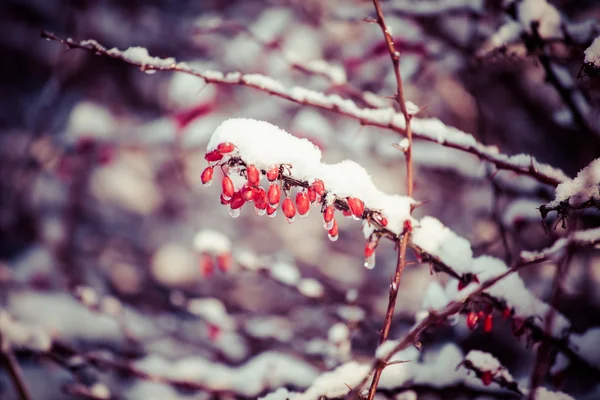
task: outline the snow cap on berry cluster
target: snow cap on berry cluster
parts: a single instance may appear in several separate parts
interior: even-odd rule
[[[277,126],[264,121],[242,118],[234,118],[222,122],[212,135],[207,148],[207,152],[213,151],[222,143],[231,143],[236,147],[230,156],[242,159],[247,165],[252,164],[262,170],[267,170],[274,165],[283,165],[291,177],[311,183],[316,179],[321,179],[327,192],[339,198],[359,198],[368,209],[379,211],[388,219],[387,229],[398,234],[402,232],[404,221],[410,218],[410,208],[414,200],[405,196],[385,194],[376,187],[367,171],[360,165],[350,160],[346,160],[336,164],[326,164],[321,162],[321,152],[310,140],[297,138]]]

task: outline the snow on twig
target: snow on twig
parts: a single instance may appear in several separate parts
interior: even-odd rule
[[[566,180],[562,182],[556,187],[554,200],[540,207],[541,216],[545,220],[549,212],[556,211],[559,218],[564,221],[571,211],[582,210],[588,208],[595,208],[600,209],[600,158],[593,161],[579,172],[575,178]]]
[[[43,37],[60,42],[71,48],[80,48],[123,61],[139,67],[144,71],[175,71],[190,74],[205,80],[206,83],[212,83],[247,86],[296,103],[331,111],[358,120],[361,124],[389,129],[401,134],[405,134],[405,121],[403,115],[395,112],[393,108],[381,109],[360,108],[352,101],[335,94],[328,95],[301,87],[286,88],[276,80],[259,74],[246,75],[239,72],[224,73],[210,70],[203,71],[190,67],[184,62],[168,64],[162,61],[156,65],[151,64],[152,59],[144,60],[126,58],[123,53],[113,49],[109,50],[92,40],[77,42],[71,39],[63,39],[51,33],[43,32]],[[546,164],[540,163],[531,156],[525,155],[508,156],[500,153],[497,147],[484,145],[476,141],[474,137],[458,129],[446,125],[437,118],[416,118],[412,118],[412,129],[415,138],[429,141],[474,154],[481,159],[492,163],[499,169],[511,170],[523,174],[529,175],[542,182],[555,186],[567,178],[563,171]]]

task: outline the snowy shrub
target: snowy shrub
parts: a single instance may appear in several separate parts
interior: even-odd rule
[[[600,67],[600,8],[593,2],[444,0],[215,2],[121,4],[85,2],[77,5],[9,0],[0,7],[5,36],[0,46],[15,66],[4,66],[2,117],[2,171],[0,287],[0,398],[177,399],[216,398],[313,400],[345,398],[436,399],[461,398],[594,399],[600,397],[599,297],[600,273],[600,118],[598,82]],[[52,43],[31,39],[33,30]]]

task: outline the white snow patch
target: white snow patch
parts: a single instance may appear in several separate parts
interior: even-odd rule
[[[575,178],[565,180],[557,186],[555,194],[555,200],[547,205],[551,207],[557,206],[559,203],[568,199],[571,204],[575,203],[584,202],[592,198],[600,199],[600,158],[597,158],[579,172]]]
[[[296,286],[300,281],[301,277],[300,272],[296,266],[288,262],[283,261],[279,261],[274,264],[270,270],[270,273],[273,279],[280,281],[280,282],[290,286]]]
[[[467,240],[459,236],[447,227],[442,224],[438,219],[427,216],[419,221],[418,225],[414,227],[412,236],[411,237],[413,244],[430,254],[439,258],[445,264],[451,267],[458,273],[471,272],[472,252],[470,244]]]
[[[231,253],[232,244],[229,238],[224,234],[218,231],[210,229],[202,229],[194,236],[194,247],[197,252],[205,252],[213,254]]]
[[[576,354],[596,367],[600,368],[600,353],[598,350],[598,345],[600,342],[600,328],[592,328],[581,334],[571,334],[570,337],[571,347]]]
[[[195,356],[188,357],[171,362],[157,355],[152,355],[136,362],[136,366],[146,372],[180,380],[182,379],[203,384],[212,390],[230,390],[242,396],[253,397],[266,390],[273,389],[283,386],[308,387],[317,377],[317,369],[303,360],[284,353],[274,352],[263,352],[238,367],[233,367]]]
[[[321,283],[315,279],[310,278],[306,278],[301,280],[298,284],[298,289],[300,293],[307,297],[316,298],[323,297],[325,289]]]
[[[597,36],[594,40],[590,46],[586,49],[584,53],[585,55],[584,62],[588,64],[593,64],[596,68],[600,68],[600,36]]]

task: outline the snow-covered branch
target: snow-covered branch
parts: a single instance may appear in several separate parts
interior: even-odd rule
[[[71,48],[80,48],[108,57],[118,59],[138,67],[143,71],[174,71],[190,74],[202,79],[209,83],[246,86],[296,103],[334,112],[357,120],[363,125],[373,126],[388,129],[404,135],[406,127],[404,117],[392,108],[380,109],[359,108],[354,102],[334,94],[328,95],[301,87],[286,88],[279,82],[267,76],[256,74],[244,74],[237,72],[224,73],[210,70],[202,71],[191,67],[183,62],[178,62],[173,58],[161,58],[149,56],[145,48],[133,47],[123,51],[116,49],[107,49],[94,40],[87,40],[79,42],[69,39],[62,39],[51,33],[44,32],[43,37],[60,42]],[[458,129],[446,125],[438,119],[413,117],[411,127],[415,138],[433,142],[473,154],[493,164],[499,169],[509,170],[528,175],[542,182],[555,186],[567,178],[563,171],[546,164],[540,163],[531,156],[523,154],[508,156],[500,153],[497,147],[484,145],[476,141],[474,137]]]
[[[548,214],[553,211],[557,212],[559,221],[562,220],[564,225],[567,218],[571,212],[591,208],[600,209],[600,159],[596,159],[580,171],[576,177],[572,179],[568,179],[558,185],[555,191],[555,199],[551,202],[540,206],[540,212],[543,220],[545,220]]]

